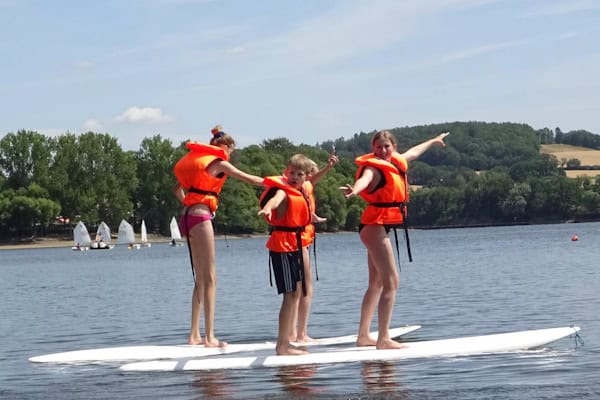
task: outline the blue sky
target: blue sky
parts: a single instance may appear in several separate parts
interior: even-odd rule
[[[310,144],[378,129],[456,121],[523,122],[536,129],[560,127],[564,131],[584,129],[600,135],[600,0],[151,0],[68,1],[0,0],[0,95],[0,136],[25,128],[52,136],[63,133],[105,132],[117,137],[124,149],[137,150],[143,138],[159,134],[176,144],[187,138],[208,141],[211,128],[219,122],[243,147],[269,138],[286,137],[296,144]]]

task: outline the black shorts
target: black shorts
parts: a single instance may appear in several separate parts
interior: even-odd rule
[[[300,262],[299,254],[297,251],[286,253],[284,253],[269,251],[270,257],[277,287],[278,294],[294,292],[296,290],[298,282],[301,281],[302,266]]]

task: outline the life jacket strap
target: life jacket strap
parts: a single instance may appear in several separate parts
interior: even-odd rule
[[[192,187],[190,187],[187,191],[192,193],[201,194],[212,196],[219,198],[219,194],[217,192],[200,189]]]
[[[316,280],[318,281],[319,279],[318,275],[317,262],[316,246],[317,238],[316,232],[316,228],[315,226],[315,231],[313,243],[313,249],[314,263]]]
[[[407,209],[406,202],[375,202],[373,203],[369,203],[369,205],[377,207],[385,208],[389,208],[398,207],[400,211],[403,216],[403,222],[402,224],[404,228],[405,238],[409,260],[409,262],[413,262],[412,254],[410,246],[410,241],[408,232],[407,213]],[[395,237],[399,268],[400,269],[399,255],[398,250],[398,242],[396,229],[394,226],[394,231]]]
[[[390,208],[397,207],[401,208],[401,212],[403,208],[406,208],[406,203],[404,202],[374,202],[372,203],[368,203],[368,205],[369,205],[382,208]]]
[[[192,274],[194,282],[194,289],[197,289],[197,284],[195,270],[193,260],[192,248],[189,237],[188,218],[189,208],[186,208],[184,216],[184,226],[186,234],[187,247],[188,249],[190,260]],[[194,293],[196,293],[196,299],[198,302],[198,304],[201,304],[201,300],[199,297],[198,290],[194,290]]]
[[[303,296],[307,296],[306,287],[306,283],[305,279],[303,258],[302,243],[302,239],[301,235],[305,228],[305,226],[292,227],[282,226],[275,226],[271,225],[271,233],[274,231],[291,232],[295,233],[298,251],[298,255],[300,267],[300,273],[302,286]]]

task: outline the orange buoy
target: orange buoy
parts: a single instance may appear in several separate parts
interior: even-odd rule
[[[573,241],[577,241],[578,240],[578,236],[577,235],[573,235],[571,239]]]

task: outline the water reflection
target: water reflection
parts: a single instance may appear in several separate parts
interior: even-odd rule
[[[311,384],[311,380],[315,375],[318,368],[314,365],[303,365],[299,366],[289,366],[279,367],[275,375],[282,384],[283,388],[288,394],[296,396],[299,395],[314,395],[324,390]]]
[[[201,397],[197,398],[218,399],[232,398],[234,391],[231,382],[231,377],[229,371],[218,370],[214,371],[205,371],[195,374],[192,386],[195,390],[199,390]]]
[[[383,361],[366,361],[362,363],[361,373],[363,380],[364,392],[372,394],[394,393],[394,398],[407,399],[409,398],[408,390],[401,384],[396,373],[396,368],[395,363]]]

